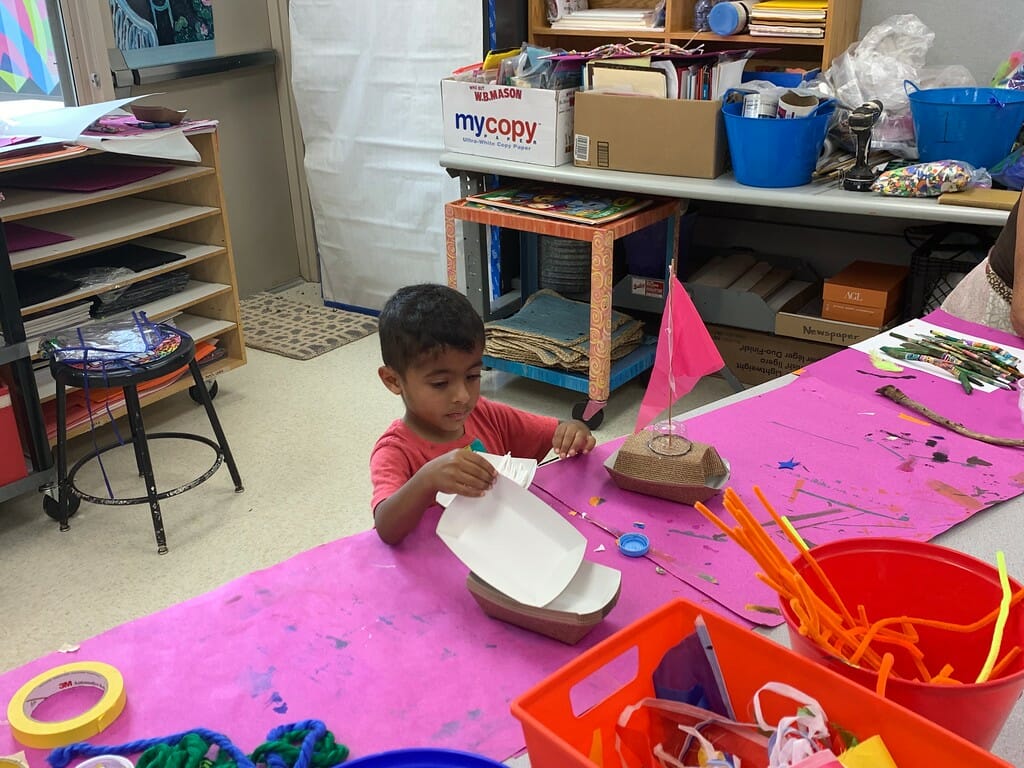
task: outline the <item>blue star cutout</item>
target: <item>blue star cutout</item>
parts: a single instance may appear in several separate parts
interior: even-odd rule
[[[800,466],[800,462],[796,461],[792,458],[787,461],[778,461],[778,469],[788,469],[792,470],[799,466]]]

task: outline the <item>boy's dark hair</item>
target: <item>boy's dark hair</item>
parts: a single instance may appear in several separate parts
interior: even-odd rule
[[[484,347],[485,337],[482,319],[465,296],[447,286],[438,284],[418,284],[401,288],[389,298],[379,316],[378,328],[383,362],[400,374],[425,355],[439,353],[448,348],[469,352]]]

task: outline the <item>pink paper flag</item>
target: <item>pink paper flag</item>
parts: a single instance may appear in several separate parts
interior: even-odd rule
[[[658,341],[655,362],[648,387],[639,410],[635,431],[644,428],[660,413],[690,391],[701,377],[724,368],[724,362],[689,296],[674,274],[670,279],[669,292]]]

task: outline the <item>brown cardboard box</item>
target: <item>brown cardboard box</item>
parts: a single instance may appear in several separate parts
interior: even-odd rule
[[[707,325],[708,330],[727,365],[740,381],[749,385],[755,385],[800,369],[840,350],[836,346],[749,330],[715,325]]]
[[[720,110],[722,102],[654,98],[604,93],[578,92],[575,98],[574,133],[574,160],[575,166],[668,175],[713,178],[722,174],[725,168],[727,147]]]
[[[902,300],[903,289],[909,273],[908,266],[865,261],[855,261],[834,276],[825,280],[822,297],[825,302],[834,302],[850,305],[860,305],[882,309],[890,307]]]
[[[880,332],[879,328],[856,323],[836,321],[820,317],[820,306],[812,310],[806,308],[798,312],[779,312],[776,317],[775,333],[779,335],[842,346],[849,346],[874,336]]]
[[[876,332],[883,326],[899,314],[900,305],[898,301],[884,307],[878,307],[861,304],[831,301],[825,300],[822,306],[822,315],[824,319],[873,327]]]

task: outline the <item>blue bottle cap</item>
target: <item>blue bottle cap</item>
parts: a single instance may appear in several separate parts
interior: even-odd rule
[[[646,535],[638,533],[627,533],[619,537],[617,544],[620,552],[624,555],[631,557],[641,557],[647,554],[650,548],[650,542]]]

